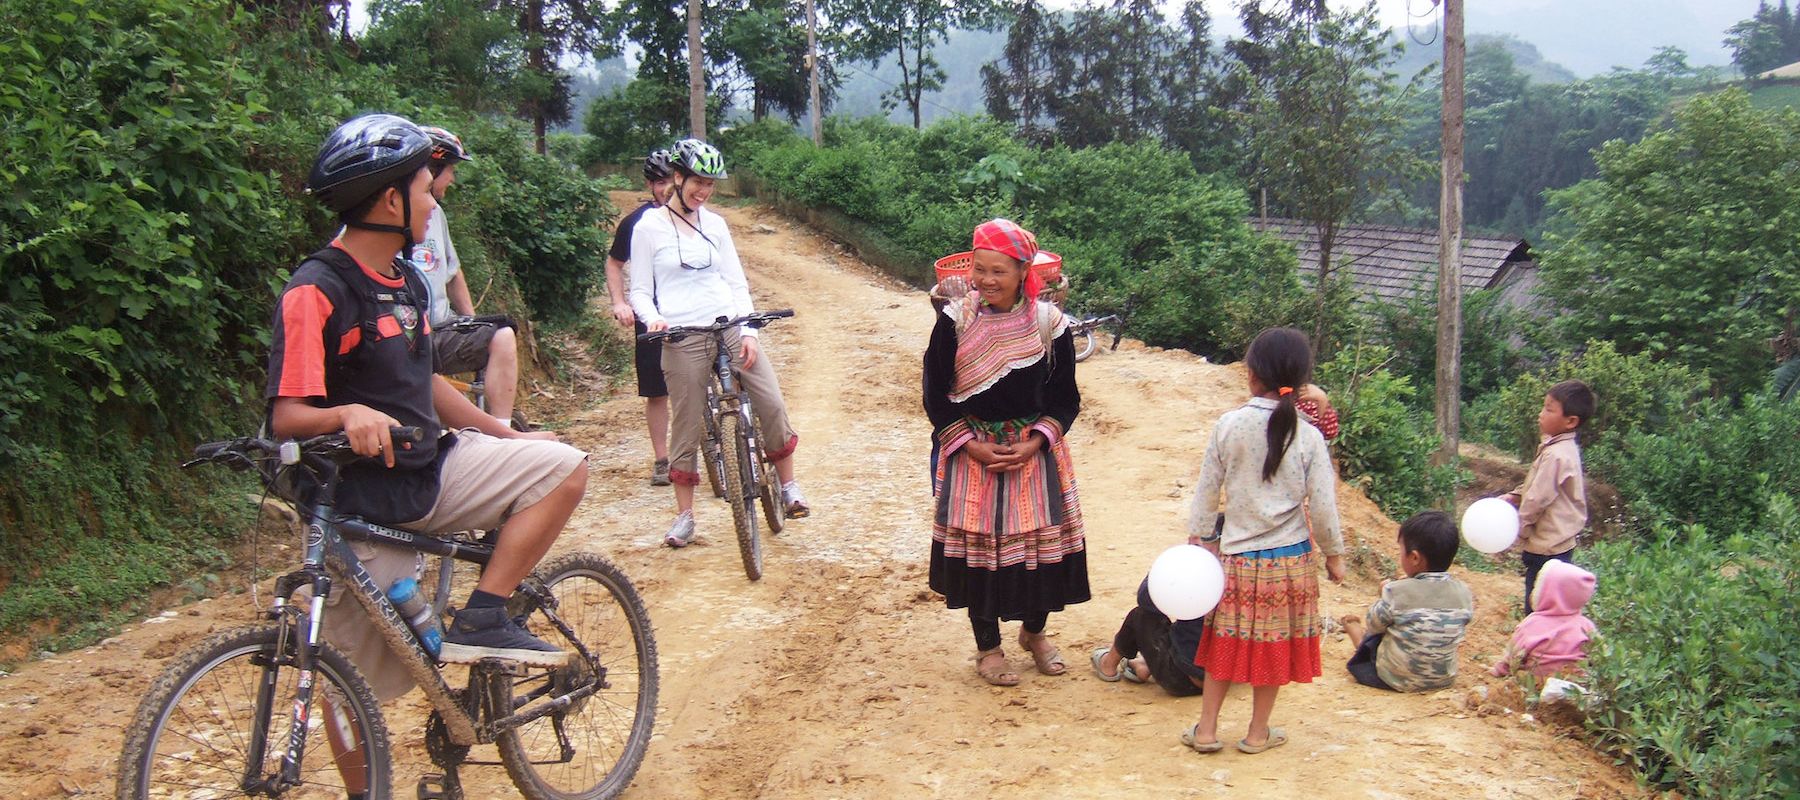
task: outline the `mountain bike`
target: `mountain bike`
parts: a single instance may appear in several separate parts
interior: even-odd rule
[[[325,599],[335,584],[355,599],[345,612],[366,614],[431,703],[424,739],[430,758],[443,772],[422,777],[416,791],[421,800],[463,798],[458,766],[487,764],[466,760],[471,745],[497,743],[500,761],[522,796],[536,800],[613,798],[625,789],[643,760],[652,732],[658,687],[656,646],[644,606],[630,580],[598,553],[571,553],[545,561],[520,584],[507,609],[536,635],[569,652],[567,664],[546,670],[492,657],[469,666],[466,688],[451,688],[431,652],[359,561],[349,541],[393,545],[440,557],[432,613],[445,612],[455,561],[488,564],[497,532],[437,535],[393,529],[333,511],[338,468],[357,458],[342,433],[284,442],[248,437],[201,445],[184,468],[209,463],[259,471],[274,493],[295,503],[305,524],[304,553],[298,568],[278,578],[265,622],[219,632],[182,651],[152,684],[128,729],[118,768],[118,799],[231,797],[342,798],[353,789],[373,798],[391,798],[390,737],[375,693],[354,664],[323,638]],[[394,442],[423,441],[420,428],[393,428]]]
[[[763,572],[763,551],[754,507],[760,499],[764,518],[772,535],[782,532],[786,512],[781,501],[779,480],[763,449],[764,440],[749,394],[738,379],[724,337],[725,331],[744,326],[760,328],[777,319],[793,317],[792,309],[754,313],[731,319],[720,317],[710,326],[679,326],[640,335],[639,340],[677,342],[691,335],[709,336],[713,343],[713,363],[706,390],[705,434],[700,455],[709,476],[730,507],[746,575],[751,580],[759,580]]]
[[[1083,362],[1097,350],[1097,343],[1094,330],[1110,324],[1114,330],[1110,349],[1115,351],[1122,336],[1123,323],[1118,315],[1106,315],[1106,316],[1082,318],[1075,321],[1070,326],[1072,333],[1077,340],[1076,345],[1075,362]]]

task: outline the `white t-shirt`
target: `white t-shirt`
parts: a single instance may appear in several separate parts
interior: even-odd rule
[[[440,207],[431,212],[424,241],[414,245],[411,260],[423,275],[430,293],[429,320],[435,329],[454,316],[446,286],[460,270],[460,263],[449,234],[446,217]]]
[[[638,318],[648,324],[663,320],[671,326],[704,325],[714,323],[719,316],[738,317],[754,310],[747,283],[725,220],[703,207],[698,212],[699,232],[674,216],[674,212],[666,207],[647,210],[639,219],[633,231],[629,266],[630,302]],[[744,335],[756,335],[755,329],[744,328]]]

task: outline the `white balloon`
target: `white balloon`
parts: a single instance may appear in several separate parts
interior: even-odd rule
[[[1217,558],[1204,548],[1192,545],[1179,545],[1162,552],[1153,563],[1148,575],[1148,589],[1155,606],[1173,620],[1189,620],[1202,617],[1211,612],[1220,600],[1224,586],[1224,572]]]
[[[1517,509],[1505,500],[1497,497],[1479,499],[1464,512],[1461,525],[1464,540],[1475,550],[1490,554],[1498,553],[1507,549],[1516,541],[1520,527]]]

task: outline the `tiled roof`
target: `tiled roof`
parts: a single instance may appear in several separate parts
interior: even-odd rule
[[[1340,270],[1348,270],[1361,293],[1386,300],[1402,298],[1434,285],[1437,273],[1438,241],[1437,230],[1391,226],[1347,224],[1340,227],[1333,244],[1333,260]],[[1530,266],[1529,244],[1519,237],[1495,238],[1465,236],[1461,244],[1462,283],[1465,290],[1489,288],[1504,282],[1512,265]],[[1296,245],[1301,275],[1315,276],[1319,251],[1316,229],[1311,223],[1285,218],[1249,219],[1251,226]]]

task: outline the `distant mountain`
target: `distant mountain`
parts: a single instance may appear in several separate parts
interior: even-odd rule
[[[933,51],[947,74],[944,90],[926,94],[922,115],[925,123],[956,114],[978,114],[986,110],[979,69],[984,65],[1001,58],[1007,32],[993,32],[954,30],[946,44]],[[881,115],[880,96],[901,80],[897,61],[890,57],[876,66],[861,61],[841,67],[847,77],[832,113],[860,117]],[[1470,34],[1469,47],[1486,42],[1498,42],[1512,54],[1517,68],[1537,83],[1563,83],[1577,79],[1572,70],[1546,59],[1533,44],[1507,34]],[[1421,45],[1408,38],[1404,55],[1395,70],[1408,77],[1441,59],[1441,44]],[[910,113],[901,106],[886,115],[893,122],[911,124]]]
[[[1684,49],[1693,65],[1729,65],[1731,56],[1722,43],[1726,28],[1753,15],[1760,0],[1499,0],[1485,0],[1467,5],[1466,29],[1472,34],[1512,34],[1584,78],[1618,67],[1640,68],[1659,46],[1671,45]]]
[[[1578,78],[1573,71],[1544,57],[1537,47],[1510,34],[1491,34],[1477,33],[1467,36],[1467,49],[1490,44],[1499,44],[1513,56],[1515,68],[1535,83],[1551,84],[1572,82]],[[1412,76],[1425,67],[1441,62],[1442,48],[1441,41],[1423,45],[1409,37],[1404,41],[1405,51],[1395,70],[1403,76]]]
[[[947,75],[942,91],[925,93],[921,113],[924,123],[959,114],[977,114],[986,111],[980,72],[982,66],[1001,57],[1007,35],[1006,30],[988,31],[952,30],[946,43],[932,50],[933,55]],[[860,117],[881,115],[880,96],[900,83],[900,70],[897,59],[891,56],[874,65],[867,62],[839,63],[839,69],[846,78],[831,113]],[[911,112],[902,104],[886,116],[895,123],[911,124]]]

